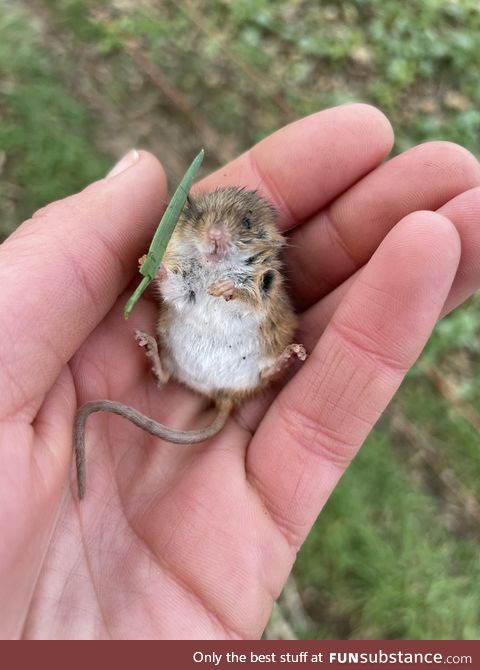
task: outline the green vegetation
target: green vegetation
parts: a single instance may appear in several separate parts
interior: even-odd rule
[[[477,537],[454,538],[439,514],[439,502],[412,481],[412,468],[406,466],[404,455],[396,453],[394,442],[388,435],[377,430],[346,475],[300,554],[297,570],[301,582],[310,585],[304,598],[313,616],[320,624],[313,634],[320,637],[389,638],[445,638],[460,639],[477,637],[480,608],[477,590],[473,587],[480,579],[480,560]]]
[[[67,93],[55,75],[54,64],[42,47],[37,35],[25,17],[16,11],[6,11],[7,4],[2,1],[0,19],[0,79],[1,83],[0,132],[0,149],[2,160],[2,171],[0,185],[0,236],[4,235],[39,206],[75,190],[101,175],[107,166],[105,158],[91,146],[93,119],[84,106]]]
[[[402,4],[389,0],[352,0],[348,2],[305,2],[301,0],[201,0],[197,2],[110,0],[87,2],[80,0],[0,0],[0,235],[5,235],[38,206],[82,187],[105,173],[109,165],[131,146],[145,146],[161,157],[174,184],[202,145],[207,149],[206,170],[215,167],[279,126],[305,113],[350,100],[368,101],[381,107],[394,122],[397,152],[421,141],[437,138],[451,139],[480,154],[480,6],[476,0],[419,0]],[[307,630],[294,630],[297,635],[318,637],[407,638],[478,638],[480,634],[480,485],[479,435],[480,413],[480,301],[478,297],[440,323],[420,363],[408,377],[394,403],[328,503],[299,556],[295,575],[302,603],[311,620]],[[438,385],[438,372],[448,380],[448,387]]]
[[[139,285],[127,302],[124,311],[124,318],[128,319],[132,309],[148,285],[154,278],[183,209],[197,172],[204,158],[204,150],[202,149],[193,161],[171,198],[167,206],[152,240],[146,256],[139,268],[140,274],[144,275]]]
[[[277,127],[279,118],[308,113],[345,101],[364,99],[381,107],[393,122],[400,151],[418,141],[439,137],[466,144],[473,150],[480,150],[480,90],[478,85],[480,24],[480,9],[476,0],[417,0],[400,7],[394,1],[366,0],[316,2],[263,0],[236,2],[224,0],[142,2],[123,12],[113,11],[108,2],[96,3],[97,11],[88,11],[83,2],[50,0],[49,4],[78,38],[90,42],[103,54],[118,54],[124,51],[126,41],[140,42],[151,60],[159,64],[167,77],[189,93],[191,101],[223,136],[232,134],[248,141]]]

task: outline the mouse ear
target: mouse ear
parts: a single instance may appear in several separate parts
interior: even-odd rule
[[[183,212],[188,215],[186,217],[196,222],[200,217],[202,212],[197,198],[189,194],[186,199]]]
[[[263,273],[260,280],[260,290],[263,295],[267,295],[271,290],[274,284],[276,277],[277,272],[273,269],[269,269]]]

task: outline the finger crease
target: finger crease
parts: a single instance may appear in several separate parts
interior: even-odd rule
[[[249,483],[255,491],[263,508],[268,515],[277,530],[286,543],[289,550],[293,550],[296,554],[310,527],[309,525],[296,522],[291,519],[287,518],[282,510],[284,506],[284,499],[277,506],[264,485],[261,479],[257,478],[251,470],[247,471],[247,479]],[[269,594],[272,599],[276,600],[278,596],[270,591]]]
[[[357,331],[350,325],[343,325],[337,320],[333,319],[330,323],[329,327],[334,331],[349,348],[353,348],[369,360],[376,366],[393,373],[397,376],[403,377],[407,372],[410,366],[407,364],[402,364],[398,359],[386,354],[381,354],[378,350],[380,346],[374,338],[370,337],[361,331]],[[371,346],[367,345],[366,341],[360,342],[361,339],[365,340],[368,338],[371,342]]]
[[[287,434],[293,438],[296,444],[300,445],[305,451],[326,460],[332,465],[343,471],[349,464],[358,447],[358,442],[349,440],[341,437],[339,432],[321,424],[319,420],[309,416],[297,407],[290,407],[280,403],[279,414]]]
[[[353,254],[349,246],[342,236],[338,227],[332,218],[328,209],[325,209],[320,215],[322,223],[326,226],[326,231],[332,242],[332,245],[340,248],[353,266],[353,271],[357,270],[363,263],[363,261],[357,260]],[[345,275],[351,274],[352,270]]]
[[[287,220],[287,225],[282,227],[284,230],[290,228],[297,222],[297,218],[291,209],[287,204],[285,198],[281,195],[280,191],[272,178],[262,171],[258,162],[253,154],[253,150],[249,150],[247,155],[253,172],[259,179],[261,183],[267,187],[268,194],[273,201],[276,208],[283,213],[283,218]]]

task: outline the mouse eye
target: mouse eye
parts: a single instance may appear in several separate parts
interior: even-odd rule
[[[251,219],[247,217],[244,217],[241,222],[244,227],[249,230],[251,229],[252,225]]]

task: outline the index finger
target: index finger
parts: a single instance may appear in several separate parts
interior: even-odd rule
[[[279,213],[278,224],[281,230],[286,230],[310,217],[383,161],[390,151],[393,143],[393,131],[387,118],[376,108],[365,104],[348,104],[318,112],[294,122],[279,130],[266,138],[226,166],[218,170],[198,183],[196,190],[207,191],[226,186],[243,186],[257,191],[275,206]]]

